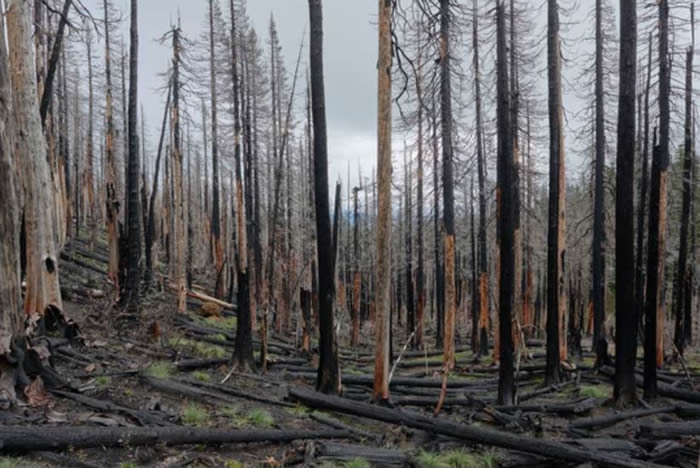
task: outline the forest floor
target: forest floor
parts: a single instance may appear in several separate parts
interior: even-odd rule
[[[641,403],[635,408],[617,412],[611,404],[612,384],[606,373],[592,371],[593,357],[588,353],[566,367],[567,381],[556,387],[544,387],[544,350],[542,341],[529,340],[529,359],[520,362],[517,377],[519,405],[496,406],[497,370],[487,358],[475,363],[466,343],[458,344],[457,369],[450,375],[446,402],[436,421],[449,421],[464,427],[490,429],[522,438],[522,450],[505,449],[489,444],[454,438],[426,427],[393,424],[327,409],[323,411],[292,401],[290,390],[313,387],[317,356],[300,354],[291,341],[272,335],[267,373],[234,373],[223,383],[229,373],[236,319],[234,310],[223,310],[219,317],[202,317],[202,301],[188,298],[188,315],[176,315],[173,295],[161,293],[144,298],[144,309],[138,322],[114,309],[100,291],[106,291],[106,247],[99,239],[92,250],[80,238],[65,248],[60,267],[66,312],[81,326],[82,342],[51,339],[52,365],[70,384],[60,389],[32,385],[23,407],[0,413],[0,431],[20,427],[33,437],[54,427],[68,434],[79,428],[100,431],[146,428],[154,434],[187,426],[194,430],[219,429],[252,437],[284,434],[295,440],[287,442],[206,443],[206,437],[193,444],[166,444],[158,437],[139,442],[106,443],[96,447],[59,447],[55,450],[10,450],[3,444],[0,467],[180,467],[309,466],[357,468],[370,466],[434,468],[598,466],[584,462],[531,454],[532,440],[551,441],[588,453],[605,454],[633,465],[698,467],[698,436],[700,432],[700,358],[689,353],[684,364],[670,366],[659,375],[663,396],[652,404]],[[440,351],[402,352],[404,336],[394,338],[394,355],[402,354],[391,383],[393,411],[432,416],[439,393],[441,357]],[[341,345],[340,354],[345,400],[365,404],[371,401],[373,361],[368,329],[366,342],[355,352]]]

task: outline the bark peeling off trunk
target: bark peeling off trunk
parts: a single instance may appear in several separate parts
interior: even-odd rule
[[[27,286],[24,310],[28,317],[42,317],[50,306],[62,311],[55,240],[52,224],[53,214],[52,204],[48,191],[51,182],[47,157],[47,152],[39,114],[37,88],[33,85],[36,76],[34,63],[31,59],[31,36],[32,32],[28,2],[17,0],[8,1],[7,21],[10,50],[11,76],[16,132],[15,148],[17,159],[25,165],[22,169],[25,182],[25,201],[26,256],[27,260],[26,275]]]

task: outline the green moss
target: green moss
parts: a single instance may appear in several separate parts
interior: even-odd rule
[[[96,383],[100,386],[102,387],[107,386],[111,383],[111,378],[108,376],[98,376],[96,379]]]
[[[119,468],[137,468],[137,466],[135,463],[131,462],[122,462],[119,464]]]
[[[416,458],[417,458],[418,464],[423,468],[447,468],[441,459],[441,457],[437,454],[432,453],[424,451],[421,451]]]
[[[188,425],[197,426],[204,426],[208,425],[210,421],[210,417],[208,412],[206,408],[202,406],[192,403],[188,403],[183,409],[181,414],[181,418],[184,423]]]
[[[0,460],[0,468],[19,468],[24,467],[29,465],[24,464],[20,459],[9,457],[1,457]]]
[[[225,468],[245,468],[245,464],[237,460],[228,460],[224,463]]]
[[[172,367],[169,363],[162,361],[158,361],[150,364],[146,371],[147,375],[157,378],[165,379],[171,376],[173,371]]]
[[[424,468],[495,468],[497,464],[496,456],[493,452],[477,453],[468,452],[461,449],[458,449],[439,454],[422,451],[417,457],[418,465]]]
[[[492,452],[488,452],[480,454],[467,452],[466,451],[457,449],[449,451],[441,455],[443,461],[449,468],[492,468],[496,467],[496,457]]]
[[[203,371],[196,371],[192,372],[192,377],[196,380],[203,382],[208,382],[211,380],[211,376],[207,373]]]
[[[309,408],[306,407],[300,404],[297,404],[296,406],[289,408],[286,409],[287,413],[295,417],[300,418],[306,417],[309,413],[310,412]]]
[[[604,399],[611,398],[611,392],[609,386],[599,385],[583,385],[579,387],[579,394],[587,397],[599,399]]]
[[[247,413],[243,413],[240,407],[236,405],[220,408],[220,413],[229,419],[230,424],[235,427],[270,427],[274,425],[275,421],[272,415],[264,409],[257,408],[249,411]]]
[[[234,316],[224,316],[220,318],[209,317],[205,319],[206,324],[211,327],[227,331],[231,331],[236,329],[237,325],[237,318]]]
[[[257,427],[270,427],[274,425],[275,421],[273,417],[270,413],[263,409],[257,408],[247,413],[247,417],[251,425]]]
[[[345,462],[340,465],[344,468],[370,468],[371,466],[369,462],[366,459],[358,457],[351,460]]]
[[[169,345],[181,351],[197,355],[204,358],[222,358],[226,356],[227,352],[223,347],[185,338],[177,337],[172,337],[168,342]]]

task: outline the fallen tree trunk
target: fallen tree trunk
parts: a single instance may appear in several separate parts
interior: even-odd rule
[[[218,299],[203,293],[191,290],[187,290],[186,294],[190,297],[197,299],[206,303],[208,302],[216,304],[224,308],[224,309],[235,310],[235,305]]]
[[[683,421],[663,423],[653,423],[641,424],[639,430],[639,434],[645,437],[656,439],[673,439],[681,437],[694,436],[700,435],[700,420],[695,420],[691,421]]]
[[[598,429],[611,426],[628,419],[638,418],[663,413],[668,413],[674,411],[675,407],[663,407],[625,411],[611,415],[589,418],[577,421],[571,424],[570,427],[578,429]]]
[[[390,409],[378,406],[349,400],[339,397],[322,394],[306,388],[296,388],[289,391],[290,398],[313,408],[331,410],[361,416],[394,424],[401,424],[409,427],[481,444],[500,447],[578,463],[593,462],[604,466],[630,468],[660,468],[658,465],[634,459],[624,459],[616,456],[584,450],[565,444],[479,427],[459,424],[449,421],[427,417],[418,413]]]
[[[108,413],[117,413],[126,415],[137,421],[140,425],[145,426],[149,424],[153,424],[161,426],[168,426],[171,424],[160,417],[150,414],[146,411],[129,408],[113,403],[109,401],[99,400],[77,393],[58,390],[51,390],[52,394],[70,399],[94,409]]]
[[[4,452],[53,450],[76,449],[98,447],[129,447],[160,444],[174,445],[266,442],[286,442],[305,439],[322,439],[349,438],[349,433],[345,431],[324,430],[320,431],[282,430],[237,430],[201,428],[177,426],[169,427],[131,427],[62,426],[58,427],[35,426],[31,427],[4,426],[0,428],[0,450]]]

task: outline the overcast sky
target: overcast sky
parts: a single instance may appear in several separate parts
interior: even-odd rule
[[[357,171],[360,166],[364,176],[369,176],[376,160],[376,85],[377,32],[375,27],[377,0],[324,0],[324,56],[327,118],[329,139],[330,183],[341,177],[346,180],[349,165],[351,172],[350,186],[357,184]],[[167,31],[180,13],[183,34],[197,40],[205,27],[208,10],[208,0],[139,0],[139,99],[144,108],[150,144],[154,146],[163,110],[163,97],[156,91],[163,81],[158,75],[168,68],[171,55],[170,44],[161,45],[157,40]],[[576,111],[586,105],[574,91],[583,85],[578,79],[576,60],[587,49],[592,49],[593,43],[581,40],[590,29],[592,0],[584,0],[579,9],[564,21],[565,25],[572,21],[577,24],[564,29],[564,70],[565,80],[564,99],[567,127],[567,176],[571,177],[587,166],[580,151],[576,151],[572,130],[582,126]],[[304,41],[302,74],[308,62],[308,0],[247,0],[247,13],[260,38],[267,58],[269,17],[274,14],[288,71],[293,72],[300,41]],[[539,85],[542,99],[546,99],[545,49],[542,41]],[[94,15],[101,17],[103,0],[83,0],[91,9]],[[536,33],[543,42],[546,16],[539,16]],[[129,12],[129,0],[112,0],[127,17]],[[674,21],[688,14],[685,0],[682,7],[674,9]],[[128,21],[124,21],[124,39],[128,44]],[[228,0],[222,0],[223,14],[228,14]],[[536,151],[544,162],[547,151]],[[542,0],[531,0],[533,5],[542,6]],[[687,43],[684,37],[679,37],[679,44]],[[617,0],[610,2],[617,12]],[[470,61],[468,57],[465,65],[468,72]],[[609,118],[614,122],[615,109]],[[611,153],[607,161],[615,160]],[[302,87],[298,85],[298,93],[302,93]],[[482,19],[483,25],[490,20]],[[483,54],[493,53],[487,49]],[[394,134],[399,140],[404,137]]]
[[[333,183],[341,174],[345,180],[350,161],[354,181],[359,163],[363,167],[363,175],[369,175],[376,158],[376,79],[377,36],[375,23],[377,6],[375,0],[329,0],[324,2],[324,58],[330,166],[328,179]],[[157,76],[168,66],[171,55],[169,44],[161,45],[157,41],[169,28],[180,11],[182,31],[189,37],[198,39],[208,13],[208,0],[139,0],[139,12],[140,54],[139,59],[139,97],[142,104],[151,139],[155,138],[162,114],[163,103],[157,89],[163,81]],[[308,2],[304,0],[247,0],[247,12],[267,53],[268,28],[270,15],[274,15],[288,71],[293,72],[300,41],[304,40],[305,47],[302,59],[302,74],[308,60]],[[102,15],[102,0],[89,0],[85,5],[90,5],[94,15]],[[115,4],[128,16],[129,3],[125,0],[115,0]],[[226,15],[228,10],[228,0],[221,5]],[[303,85],[298,86],[298,93],[302,93]]]

